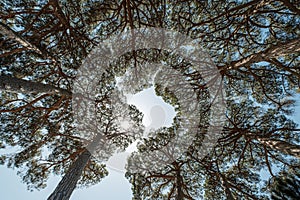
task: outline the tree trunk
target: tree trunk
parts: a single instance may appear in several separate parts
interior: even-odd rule
[[[285,141],[273,139],[267,138],[258,138],[256,139],[262,143],[260,144],[262,144],[272,149],[274,149],[280,151],[285,154],[290,155],[295,157],[300,158],[300,145],[292,144]]]
[[[82,172],[90,158],[91,158],[91,154],[86,148],[85,150],[77,159],[72,165],[69,170],[62,179],[51,195],[49,196],[48,200],[69,200],[69,199],[73,192],[79,179],[80,179]]]
[[[176,200],[183,200],[184,198],[184,194],[182,190],[183,185],[182,180],[182,178],[180,174],[180,170],[178,169],[176,173],[176,181],[177,193]]]
[[[241,59],[236,61],[232,61],[228,69],[237,69],[241,67],[249,66],[254,63],[259,63],[257,62],[265,61],[265,58],[272,59],[272,58],[276,58],[280,56],[284,56],[289,54],[292,53],[299,52],[300,50],[300,41],[298,38],[286,42],[284,43],[279,43],[275,45],[273,45],[267,49],[263,51],[253,54]]]
[[[37,93],[56,94],[64,95],[67,96],[71,96],[72,94],[70,91],[57,87],[46,84],[34,82],[9,76],[7,75],[0,75],[0,90],[4,90],[9,92],[20,93],[24,93],[28,94]]]
[[[23,38],[15,33],[14,31],[4,24],[0,22],[0,32],[8,38],[16,41],[20,43],[21,45],[30,50],[34,50],[37,53],[42,55],[42,53],[39,48],[35,46],[29,42],[27,41]]]
[[[76,185],[81,176],[82,173],[84,169],[92,155],[92,154],[95,150],[99,144],[101,140],[105,140],[105,136],[103,134],[99,133],[88,146],[80,155],[77,159],[71,166],[70,168],[59,183],[53,192],[48,198],[47,200],[69,200],[69,199],[73,192],[76,187]]]

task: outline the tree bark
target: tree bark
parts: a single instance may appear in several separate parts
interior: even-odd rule
[[[262,144],[272,149],[274,149],[280,151],[285,154],[290,155],[295,157],[300,158],[300,145],[292,144],[288,142],[280,140],[267,138],[258,138],[256,139],[262,143],[260,144]]]
[[[67,172],[57,186],[53,192],[48,198],[47,200],[69,200],[79,180],[84,169],[88,162],[91,158],[93,153],[99,144],[101,140],[105,140],[106,139],[104,135],[100,133],[99,133],[87,147],[80,155],[77,159],[71,166]]]
[[[34,82],[9,76],[7,75],[0,75],[0,90],[5,90],[5,91],[30,94],[35,93],[36,93],[57,94],[71,97],[72,93],[68,90],[46,84]]]
[[[43,54],[40,49],[23,38],[16,33],[7,26],[4,24],[0,22],[0,32],[8,38],[16,41],[29,50],[33,50],[37,53],[42,55]]]
[[[272,45],[267,49],[263,51],[253,54],[250,55],[246,57],[236,61],[232,61],[228,67],[230,67],[227,69],[236,69],[241,67],[245,67],[249,66],[254,63],[259,63],[257,62],[265,61],[266,58],[270,59],[280,57],[278,56],[283,56],[287,55],[291,53],[295,53],[300,51],[300,39],[296,37],[296,39],[291,40],[284,43],[279,43],[275,45]]]
[[[183,181],[180,173],[180,169],[176,163],[176,185],[177,193],[176,200],[183,200],[184,198],[184,194],[182,190],[183,185]]]
[[[72,165],[69,170],[62,179],[51,195],[48,198],[48,200],[69,200],[73,192],[76,187],[76,185],[81,176],[83,170],[91,157],[91,154],[86,148],[83,153],[81,153],[79,157],[77,159]]]

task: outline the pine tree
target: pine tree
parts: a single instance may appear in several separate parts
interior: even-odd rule
[[[1,125],[0,147],[13,146],[22,150],[13,154],[0,156],[1,163],[22,170],[21,177],[30,187],[43,188],[50,173],[65,175],[49,199],[69,199],[76,185],[86,185],[98,183],[107,173],[103,165],[99,164],[86,149],[81,141],[91,144],[96,135],[90,134],[89,138],[84,138],[74,131],[71,108],[73,82],[84,59],[97,44],[115,34],[138,28],[158,27],[178,31],[192,38],[201,40],[201,45],[208,51],[222,76],[226,90],[227,102],[226,123],[221,137],[212,152],[203,158],[200,151],[210,114],[206,109],[202,110],[196,137],[186,153],[166,166],[143,174],[128,171],[126,175],[133,185],[135,199],[171,198],[178,199],[236,199],[240,198],[253,199],[263,198],[267,194],[258,192],[260,183],[259,171],[266,168],[273,177],[272,167],[286,165],[296,170],[299,156],[299,128],[288,116],[292,113],[293,103],[292,97],[299,84],[299,15],[298,1],[275,0],[259,1],[203,1],[151,0],[137,1],[121,0],[111,1],[85,0],[78,2],[51,0],[34,1],[30,0],[11,1],[5,0],[0,2],[0,52],[1,73],[0,80],[1,98],[0,117]],[[177,72],[184,75],[199,98],[199,105],[205,108],[208,94],[201,74],[191,71],[189,62],[177,55],[157,49],[143,49],[127,53],[112,65],[112,71],[99,81],[99,97],[97,104],[105,110],[99,110],[99,121],[106,127],[105,118],[111,121],[111,109],[106,107],[115,85],[115,76],[122,74],[128,69],[140,70],[139,66],[149,62],[165,62]],[[177,134],[172,131],[181,123],[174,123],[173,129],[163,129],[156,132],[157,136],[146,139],[140,143],[139,151],[130,158],[129,162],[136,167],[143,153],[165,145]],[[103,135],[123,148],[136,138],[126,137],[113,137],[119,132],[114,122]],[[176,105],[179,117],[182,111],[175,94],[156,83],[155,88],[158,95],[171,104]],[[133,89],[142,90],[149,86],[149,71],[142,70],[147,78],[137,81],[139,87]],[[133,116],[140,123],[140,114],[134,109]],[[111,155],[110,150],[102,150],[99,154]],[[50,154],[45,158],[42,151],[47,148]],[[151,166],[151,160],[144,160],[143,164]],[[128,84],[136,80],[132,77],[127,77]],[[162,80],[157,80],[160,84],[166,78],[162,73]],[[173,84],[179,82],[171,79]],[[64,188],[69,183],[69,189]]]
[[[272,184],[271,188],[271,199],[275,200],[284,199],[291,200],[295,199],[299,199],[300,195],[300,191],[299,189],[300,183],[300,178],[299,173],[293,173],[284,172],[275,178]]]

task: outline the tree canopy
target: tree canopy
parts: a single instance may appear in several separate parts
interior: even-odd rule
[[[72,180],[74,186],[87,186],[99,183],[108,173],[100,158],[109,158],[116,149],[123,150],[135,140],[140,139],[138,150],[129,157],[126,176],[131,184],[134,199],[258,199],[277,198],[286,193],[293,193],[297,188],[296,183],[290,183],[299,178],[290,176],[285,180],[276,177],[286,173],[287,169],[297,171],[299,167],[300,148],[299,127],[290,116],[294,113],[295,95],[300,87],[299,55],[300,51],[300,2],[296,0],[235,0],[229,1],[213,0],[209,1],[153,0],[83,0],[79,1],[61,0],[20,0],[16,1],[2,0],[0,4],[0,96],[0,149],[12,148],[16,151],[11,153],[0,155],[0,163],[16,169],[24,182],[31,189],[41,189],[46,187],[46,181],[51,173],[64,176],[56,191],[64,190],[63,183],[70,181],[69,177],[76,168],[77,164],[82,161],[77,179]],[[213,77],[208,84],[205,78],[214,76],[210,72],[204,73],[195,70],[191,61],[175,53],[162,49],[153,48],[132,50],[111,61],[109,69],[98,78],[93,101],[97,112],[95,123],[99,124],[96,130],[104,135],[104,139],[95,134],[85,135],[79,134],[74,121],[74,83],[82,65],[89,57],[90,53],[102,42],[125,31],[131,34],[133,47],[139,42],[135,40],[134,31],[153,27],[175,31],[197,41],[210,57],[220,75],[226,104],[225,120],[221,134],[212,150],[203,155],[202,147],[210,125],[209,84],[215,84]],[[154,85],[156,94],[176,108],[177,115],[173,121],[172,127],[158,129],[146,138],[142,138],[142,114],[134,105],[116,104],[113,100],[119,76],[123,76],[122,84],[128,88],[122,92],[137,92]],[[172,85],[181,85],[184,90],[186,83],[189,93],[197,97],[196,123],[187,132],[193,136],[187,146],[186,151],[171,161],[151,170],[133,171],[137,167],[154,166],[155,161],[170,157],[170,152],[163,150],[175,138],[179,141],[178,131],[183,123],[184,108],[179,97],[181,91],[172,89]],[[125,132],[118,121],[127,118],[136,128],[134,134]],[[95,149],[96,154],[87,150],[90,144],[101,143],[102,138],[115,146]],[[147,63],[163,63],[166,67],[157,74],[147,67]],[[168,69],[185,78],[180,80],[169,75]],[[128,75],[128,71],[133,74],[138,73],[142,75],[138,78]],[[268,180],[263,180],[262,173],[268,173]],[[288,191],[283,184],[291,184]],[[63,199],[52,194],[52,199]],[[74,187],[65,198],[69,199]],[[278,185],[271,189],[271,184]],[[145,157],[146,153],[153,157]]]

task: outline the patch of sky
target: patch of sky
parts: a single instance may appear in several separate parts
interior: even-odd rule
[[[128,181],[124,176],[124,174],[119,172],[119,171],[108,168],[109,176],[102,181],[98,184],[88,188],[76,189],[71,198],[73,200],[90,199],[88,200],[99,199],[108,199],[112,200],[127,199],[132,199],[131,186]],[[13,170],[1,166],[0,169],[2,175],[2,179],[0,180],[0,184],[5,185],[6,190],[1,194],[3,199],[11,199],[11,200],[23,198],[24,199],[29,199],[33,200],[46,199],[49,194],[53,191],[56,185],[59,181],[61,177],[51,176],[48,182],[46,189],[38,191],[29,192],[24,184],[20,182],[20,179]],[[145,99],[140,97],[144,95],[145,98],[156,99],[151,105],[156,105],[159,103],[165,105],[155,94],[154,90],[149,88],[149,90],[138,93],[136,97],[133,96],[129,102],[130,102],[140,108],[146,116],[149,116],[149,110],[150,108],[146,106],[145,111],[142,110],[144,107],[143,103]],[[112,192],[114,188],[118,188],[118,192]],[[18,192],[15,194],[15,188],[18,188]],[[42,150],[46,153],[47,153],[47,150]],[[167,112],[170,109],[166,108]],[[147,122],[150,123],[151,119]]]
[[[125,94],[128,104],[135,105],[139,111],[143,113],[144,116],[142,122],[145,127],[145,129],[143,137],[147,137],[147,132],[156,130],[162,127],[171,127],[173,122],[173,118],[177,115],[176,114],[174,107],[167,103],[160,97],[156,95],[154,87],[150,87],[138,93],[134,94]],[[119,153],[115,153],[106,163],[112,170],[116,170],[124,173],[126,161],[129,155],[133,152],[137,150],[136,146],[139,141],[135,141],[123,152]]]

